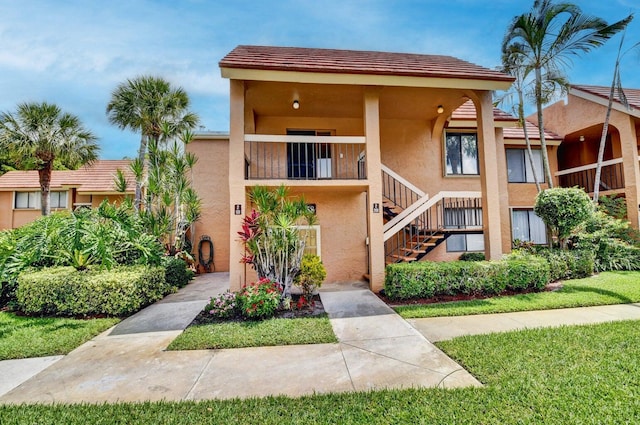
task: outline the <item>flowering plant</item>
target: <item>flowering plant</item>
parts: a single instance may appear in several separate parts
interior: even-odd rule
[[[209,304],[205,307],[205,311],[209,313],[212,316],[219,319],[226,319],[234,316],[237,311],[237,300],[236,302],[237,294],[228,291],[211,298]]]
[[[242,290],[237,294],[237,301],[242,315],[248,318],[257,319],[272,317],[275,313],[280,303],[281,291],[280,285],[266,278],[262,278],[258,282],[243,286]]]

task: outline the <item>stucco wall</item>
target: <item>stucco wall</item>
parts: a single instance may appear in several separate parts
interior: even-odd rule
[[[13,204],[12,206],[13,198],[13,192],[8,191],[0,192],[0,230],[8,229],[12,228],[13,214]]]
[[[201,139],[197,138],[187,146],[187,151],[192,152],[197,156],[198,160],[193,170],[193,180],[192,185],[202,200],[202,215],[195,225],[195,240],[194,251],[197,258],[197,247],[202,235],[208,235],[214,243],[214,262],[216,271],[229,271],[229,249],[230,235],[235,235],[235,230],[229,228],[229,187],[228,140],[212,139]]]

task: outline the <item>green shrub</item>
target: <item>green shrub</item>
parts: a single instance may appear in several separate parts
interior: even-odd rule
[[[281,291],[278,285],[268,279],[264,278],[255,283],[245,285],[237,295],[236,298],[240,312],[244,317],[251,319],[264,319],[274,316],[280,303]]]
[[[574,229],[590,217],[593,211],[593,207],[590,197],[584,190],[577,187],[571,188],[552,188],[544,190],[537,195],[534,210],[535,214],[539,216],[552,231],[557,238],[561,246]]]
[[[194,276],[194,272],[190,270],[185,262],[181,259],[173,257],[164,257],[162,261],[163,266],[165,269],[165,279],[167,284],[176,288],[181,288],[187,285]]]
[[[227,319],[235,316],[238,312],[237,293],[227,291],[211,298],[209,303],[203,310],[212,317],[218,319]]]
[[[460,261],[485,261],[486,259],[484,253],[478,252],[466,252],[462,254],[461,254],[459,258]]]
[[[165,283],[164,268],[138,265],[117,267],[110,270],[89,269],[84,271],[78,271],[71,267],[55,267],[33,272],[23,272],[18,278],[18,286],[16,292],[17,304],[20,310],[28,314],[72,316],[104,314],[112,316],[122,316],[132,314],[147,305],[160,299],[173,289]]]
[[[550,249],[547,247],[535,247],[530,251],[538,256],[543,258],[549,263],[550,269],[550,280],[553,281],[582,278],[592,275],[595,269],[595,254],[591,251],[583,250],[579,249],[567,250]],[[513,253],[509,257],[510,259],[519,254]]]
[[[326,270],[320,258],[316,255],[310,254],[305,254],[302,259],[299,273],[294,280],[294,284],[302,289],[303,295],[307,300],[310,300],[315,289],[319,288],[322,284],[326,277]]]
[[[445,295],[492,295],[501,293],[507,290],[521,290],[542,289],[549,281],[549,267],[545,260],[534,257],[530,260],[512,260],[468,262],[464,261],[442,262],[420,262],[388,265],[386,271],[385,294],[392,299],[429,298]]]

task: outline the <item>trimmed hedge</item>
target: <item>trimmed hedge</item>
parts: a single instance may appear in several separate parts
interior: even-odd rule
[[[194,276],[194,272],[189,269],[185,261],[181,259],[173,257],[164,257],[162,263],[165,269],[165,275],[166,283],[171,286],[177,288],[181,288],[187,285]]]
[[[595,266],[595,255],[593,252],[584,250],[547,250],[539,250],[536,255],[540,256],[549,262],[551,277],[551,281],[574,279],[591,276],[594,272]]]
[[[78,271],[71,267],[55,267],[33,272],[24,272],[19,276],[16,294],[18,308],[26,314],[71,316],[104,314],[111,316],[125,316],[133,313],[173,291],[172,287],[165,282],[165,268],[158,266],[147,266],[137,265],[119,267],[109,270],[90,269],[83,271]]]
[[[386,270],[385,295],[392,299],[428,298],[445,295],[496,295],[508,290],[516,291],[535,290],[542,290],[550,281],[549,264],[543,258],[532,257],[525,260],[508,260],[471,262],[467,261],[402,263],[389,265]]]

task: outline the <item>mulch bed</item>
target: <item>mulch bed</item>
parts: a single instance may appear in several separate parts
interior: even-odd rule
[[[445,295],[428,298],[415,298],[404,300],[393,300],[387,297],[383,294],[377,294],[381,300],[391,307],[406,305],[416,305],[440,303],[483,299],[492,298],[498,296],[508,296],[537,292],[541,291],[529,290],[526,291],[505,291],[497,295],[468,295],[464,294],[452,295]],[[562,288],[562,282],[554,282],[547,285],[543,291],[555,291]]]
[[[288,319],[310,317],[319,316],[325,314],[325,311],[320,298],[318,295],[314,295],[312,306],[308,306],[301,309],[293,308],[290,310],[279,310],[274,317]],[[231,322],[239,322],[252,321],[239,316],[227,319],[217,319],[213,318],[205,311],[201,311],[189,326],[207,324]],[[295,306],[298,300],[298,295],[292,295],[292,301],[291,305]]]

